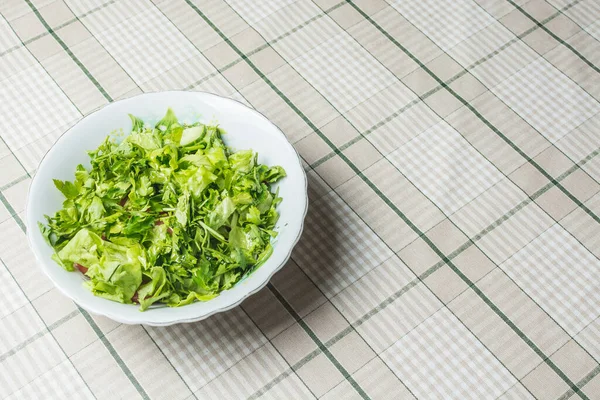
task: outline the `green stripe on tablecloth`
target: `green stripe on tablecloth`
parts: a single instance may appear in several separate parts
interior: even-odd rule
[[[485,159],[497,168],[502,174],[507,179],[513,183],[515,182],[506,174],[499,168],[497,167],[495,163],[488,159],[488,157],[480,151],[477,147],[472,145],[473,148]],[[545,210],[543,211],[553,220],[559,225],[564,228],[560,222],[558,221],[551,215]],[[557,149],[560,153],[565,155],[568,159],[574,162],[569,156],[564,153],[561,149],[557,147],[552,144],[553,147]],[[542,132],[541,132],[529,123],[525,121],[528,125],[538,133],[543,136]],[[504,100],[499,100],[507,107],[515,112],[515,114],[519,114],[514,110],[513,110],[511,106],[503,101]],[[589,250],[578,238],[574,237],[575,240],[581,245],[589,251]],[[587,175],[592,179],[595,180],[593,177],[584,170],[583,172]],[[431,201],[429,198],[425,193],[421,192],[423,195]],[[489,14],[491,18],[495,18],[490,14],[484,9],[484,13],[485,12]],[[457,226],[457,230],[458,229],[464,234],[465,232]],[[435,112],[441,119],[446,120],[443,118]],[[451,55],[450,57],[452,60],[456,61]],[[477,77],[476,80],[483,84]],[[584,122],[579,125],[582,125],[588,121],[584,121]],[[401,173],[401,172],[397,167],[396,170]],[[414,24],[412,25],[417,29],[418,29]],[[467,138],[467,143],[468,141],[470,145],[470,143]],[[577,127],[573,128],[577,130]],[[438,208],[442,213],[442,210]],[[465,136],[461,134],[461,136],[463,136],[464,137]],[[436,203],[432,201],[432,203],[434,203],[435,204]],[[573,83],[577,84],[577,82]],[[536,301],[536,305],[538,305],[537,303]],[[455,225],[456,227],[456,224],[452,224]],[[427,34],[426,37],[428,37]]]
[[[270,381],[247,398],[247,400],[253,400],[258,398],[266,393],[278,383],[301,368],[317,356],[322,353],[322,349],[319,347],[312,351],[285,371]],[[333,345],[349,334],[354,331],[353,326],[349,326],[340,332],[323,344],[325,348],[329,349]]]
[[[498,98],[498,100],[522,118],[534,131],[538,133],[542,136],[545,136],[541,131],[526,120],[510,105],[502,99]],[[569,80],[587,94],[593,99],[600,104],[600,101],[594,96],[584,87],[578,82],[574,79],[567,75],[563,73]],[[551,143],[553,147],[570,160],[574,162],[571,157],[553,143]],[[554,15],[562,15],[562,10],[569,8],[575,4],[573,3],[562,9],[558,10]],[[492,18],[494,18],[494,16],[481,6],[479,6],[482,10]],[[539,52],[535,49],[532,50],[542,58],[545,56]],[[592,179],[597,182],[595,178],[586,172],[586,175]],[[540,23],[542,27],[546,22],[542,21]],[[534,25],[533,28],[539,27],[538,25]],[[479,82],[483,84],[478,78],[476,78]]]
[[[532,15],[528,13],[520,6],[512,0],[505,0],[509,3],[529,19],[552,37],[561,44],[567,48],[583,61],[596,72],[600,74],[600,69],[596,66],[590,61],[582,54],[578,51],[571,45],[567,43],[545,26],[540,22],[535,19]]]
[[[468,241],[448,255],[448,259],[452,260],[469,248],[489,233],[495,229],[523,208],[541,196],[555,186],[550,182],[530,196],[522,201],[502,216],[475,235]],[[374,309],[357,320],[356,324],[360,325],[401,296],[409,289],[421,280],[425,279],[447,263],[442,259],[420,275],[418,279],[412,281],[379,304]],[[600,154],[600,148],[587,156],[581,161],[559,176],[557,180],[561,181],[579,169],[584,165],[595,157]]]
[[[478,66],[491,59],[510,46],[526,37],[533,32],[540,28],[535,25],[510,40],[495,50],[476,61],[445,81],[445,85],[449,85],[460,78],[465,75]],[[412,107],[444,88],[444,86],[438,84],[437,86],[431,89],[416,99],[407,104],[395,112],[364,131],[362,135],[366,137],[377,129],[385,125]],[[544,19],[541,23],[545,24],[551,21],[557,17],[562,13],[584,0],[576,0],[564,7],[555,13]],[[311,164],[311,168],[315,168],[336,155],[332,152],[322,157]],[[357,137],[339,147],[341,151],[346,149],[361,139],[358,135]]]
[[[89,30],[85,24],[81,23],[80,19],[67,3],[65,3],[66,7],[75,15],[75,20],[80,22],[83,27],[94,39],[103,50],[106,51],[106,54],[115,61],[115,64],[119,64],[117,60],[113,57],[111,53],[107,51],[103,44],[98,41],[94,36],[92,32]],[[87,15],[104,8],[105,7],[112,4],[112,2],[109,2],[102,5],[91,10],[87,13],[82,14],[81,18]],[[134,80],[128,72],[124,68],[123,71],[131,80],[131,81],[135,83],[137,87],[141,90],[141,89]],[[103,89],[99,83],[92,81],[96,86],[98,90]],[[108,98],[106,99],[110,102],[113,100]],[[90,72],[89,77],[93,78]]]
[[[0,187],[0,192],[6,190],[15,185],[29,178],[30,177],[27,173],[26,175],[23,175],[4,185]]]
[[[273,348],[285,362],[289,368],[282,373],[277,377],[281,377],[280,381],[293,373],[296,373],[300,367],[295,365],[292,366],[277,347],[273,344],[271,340],[267,338],[267,336],[265,333],[252,318],[249,314],[243,307],[241,304],[240,307],[244,313],[249,319],[253,324],[263,335],[273,347]],[[307,389],[315,398],[317,397],[309,386],[305,385]],[[217,380],[218,377],[212,378]],[[220,377],[224,372],[219,375]],[[229,367],[233,369],[233,366]],[[301,378],[297,375],[300,380]]]
[[[87,16],[92,14],[112,4],[116,3],[116,0],[111,0],[94,8],[89,11],[82,14],[78,17],[69,20],[55,27],[53,31],[57,31],[60,29],[70,25],[75,22],[79,21],[79,18]],[[23,42],[22,41],[22,45],[17,45],[10,48],[0,53],[0,58],[12,52],[21,48],[26,45],[30,44],[35,41],[46,36],[50,35],[50,31],[46,30],[46,31],[31,38]]]
[[[54,31],[45,20],[40,13],[32,3],[31,0],[25,0],[34,13],[47,30],[82,71],[108,101],[112,101],[112,97],[108,94],[95,78],[91,75],[87,68],[81,62],[73,53],[60,37]]]
[[[10,148],[2,136],[0,134],[0,140],[6,147],[16,160],[23,169],[28,177],[31,177],[29,173],[19,158],[14,154],[13,149]],[[68,97],[62,88],[54,79],[48,72],[45,68],[34,55],[30,52],[31,56],[35,59],[48,76],[56,85],[59,90],[68,98]],[[7,24],[10,28],[15,37],[19,38],[19,40],[22,46],[25,47],[24,43],[11,25]],[[80,112],[75,104],[72,105],[78,110],[76,111]]]
[[[1,191],[0,192],[0,203],[2,203],[9,213],[14,219],[17,224],[20,228],[24,233],[26,229],[25,225],[21,219],[17,214],[17,213]]]
[[[397,47],[405,54],[414,61],[429,75],[465,106],[481,121],[530,164],[535,168],[550,181],[554,183],[558,188],[597,222],[600,223],[600,218],[591,210],[586,206],[575,196],[562,185],[558,182],[536,162],[531,158],[505,135],[493,125],[467,101],[446,84],[424,64],[417,58],[413,54],[361,9],[351,0],[345,0]]]
[[[245,54],[246,57],[250,57],[255,54],[256,54],[265,49],[305,27],[311,23],[325,16],[330,12],[335,10],[345,4],[345,0],[316,15],[273,39],[259,46]],[[240,57],[224,66],[219,69],[215,68],[216,71],[187,86],[184,90],[189,90],[213,77],[221,74],[225,71],[243,61],[244,59]],[[163,15],[168,18],[164,13],[163,11]]]
[[[74,365],[72,361],[68,356],[64,349],[60,345],[54,336],[52,331],[43,319],[38,311],[35,307],[32,307],[36,315],[43,324],[45,328],[45,331],[42,331],[40,337],[48,333],[49,333],[52,338],[70,364],[91,394],[95,397],[87,382],[83,377],[80,372]],[[30,305],[32,304],[30,299],[21,286],[8,267],[0,257],[0,263],[6,270],[14,282]],[[63,320],[59,320],[59,325],[53,326],[53,329],[63,323],[68,319]],[[11,357],[8,354],[7,357]],[[27,346],[25,344],[23,347]]]
[[[114,347],[87,311],[77,305],[79,311],[94,331],[121,369],[138,392],[143,399],[149,400],[150,398],[124,361],[117,352]]]
[[[597,365],[594,369],[587,374],[577,383],[577,388],[581,389],[590,381],[598,375],[600,374],[600,365]],[[573,389],[568,389],[564,394],[560,396],[557,400],[565,400],[571,398],[571,397],[574,393]],[[589,393],[592,395],[596,395],[598,393]],[[580,395],[581,397],[581,393],[580,391]]]
[[[311,338],[317,345],[323,354],[327,357],[343,376],[359,394],[364,399],[368,399],[370,398],[358,383],[354,379],[350,374],[339,362],[308,325],[299,315],[281,294],[273,285],[271,282],[266,285],[276,298],[281,302],[288,312]]]
[[[189,386],[188,384],[183,378],[179,372],[175,367],[171,361],[164,352],[162,348],[157,344],[155,340],[150,334],[145,326],[142,326],[143,330],[145,331],[147,335],[172,368],[190,392],[194,398],[198,400],[198,398],[196,395]],[[189,397],[185,399],[187,400],[190,398]]]
[[[17,345],[6,352],[0,355],[0,363],[4,362],[7,358],[12,356],[25,347],[36,340],[45,335],[47,331],[42,330],[33,335]],[[78,310],[75,310],[60,319],[52,324],[47,326],[47,330],[51,331],[55,329],[63,324],[67,322],[79,314]]]

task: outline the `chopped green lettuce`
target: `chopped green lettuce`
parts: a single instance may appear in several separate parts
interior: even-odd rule
[[[73,182],[54,180],[55,185],[65,198],[62,209],[39,225],[45,239],[55,250],[53,259],[66,270],[84,272],[87,278],[85,284],[95,295],[123,303],[139,303],[141,311],[158,302],[175,307],[214,298],[264,263],[272,253],[271,240],[277,234],[274,230],[279,215],[276,208],[281,199],[269,186],[286,176],[283,167],[257,164],[257,155],[251,150],[232,152],[221,140],[222,128],[197,123],[181,124],[170,108],[164,117],[153,127],[131,114],[132,132],[119,143],[109,136],[95,151],[89,151],[91,170],[78,165]]]

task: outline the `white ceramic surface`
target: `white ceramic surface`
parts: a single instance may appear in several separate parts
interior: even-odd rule
[[[198,321],[211,315],[234,307],[247,297],[265,286],[273,274],[285,264],[301,234],[308,204],[306,177],[297,153],[281,131],[264,116],[236,101],[211,94],[199,92],[172,91],[146,94],[115,102],[85,117],[62,136],[44,157],[30,186],[26,212],[27,237],[41,268],[63,293],[85,309],[95,314],[103,315],[122,323],[164,326],[176,323]],[[122,304],[94,296],[82,286],[83,278],[79,273],[66,271],[51,260],[52,249],[44,240],[37,226],[38,221],[45,221],[44,214],[50,215],[60,209],[63,199],[62,194],[54,187],[52,179],[73,180],[75,168],[80,163],[89,167],[89,160],[86,151],[96,149],[111,130],[120,129],[127,133],[131,128],[130,113],[152,124],[161,119],[168,107],[172,108],[180,121],[190,121],[217,122],[228,133],[222,137],[227,145],[237,150],[252,149],[259,153],[259,162],[269,165],[282,165],[288,174],[278,185],[283,202],[279,206],[280,218],[277,225],[278,237],[273,242],[274,252],[267,262],[247,278],[212,300],[176,308],[162,307],[140,312],[137,306]]]

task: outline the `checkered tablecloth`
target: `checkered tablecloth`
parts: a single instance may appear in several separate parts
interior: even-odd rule
[[[596,0],[175,0],[0,0],[0,398],[23,399],[422,399],[600,399],[600,2]],[[122,325],[90,314],[61,295],[41,272],[26,242],[23,215],[28,186],[42,156],[66,129],[94,110],[116,100],[144,92],[170,89],[204,90],[237,99],[265,114],[281,128],[302,156],[309,180],[310,206],[304,234],[291,259],[266,288],[234,309],[197,323],[161,328]]]

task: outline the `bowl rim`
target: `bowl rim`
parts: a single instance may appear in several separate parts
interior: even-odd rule
[[[48,156],[65,137],[83,121],[100,112],[107,107],[120,102],[130,101],[131,99],[153,95],[168,94],[172,95],[193,93],[201,96],[214,97],[222,100],[234,102],[256,115],[274,128],[276,133],[280,135],[295,154],[303,183],[304,195],[301,200],[304,204],[297,233],[280,264],[273,268],[263,281],[258,282],[246,292],[229,304],[223,306],[201,315],[183,319],[165,319],[161,321],[149,320],[131,321],[117,314],[104,311],[88,304],[82,304],[51,276],[44,266],[46,261],[40,258],[33,241],[33,233],[37,226],[31,226],[30,221],[34,217],[30,217],[31,191],[39,174],[33,176],[27,190],[27,200],[24,211],[27,241],[36,259],[38,266],[60,292],[75,303],[79,307],[95,315],[106,317],[123,324],[156,326],[166,326],[183,323],[191,323],[203,320],[215,314],[230,310],[236,307],[246,299],[264,288],[270,281],[275,273],[279,271],[289,260],[295,247],[300,239],[303,232],[305,219],[307,214],[309,202],[308,193],[308,182],[301,158],[298,152],[279,127],[261,112],[247,105],[236,99],[202,91],[174,90],[166,91],[158,91],[146,92],[111,102],[85,115],[61,134],[41,158],[35,171],[40,169]],[[151,309],[139,313],[143,315],[150,315]],[[102,299],[108,302],[112,300]]]

